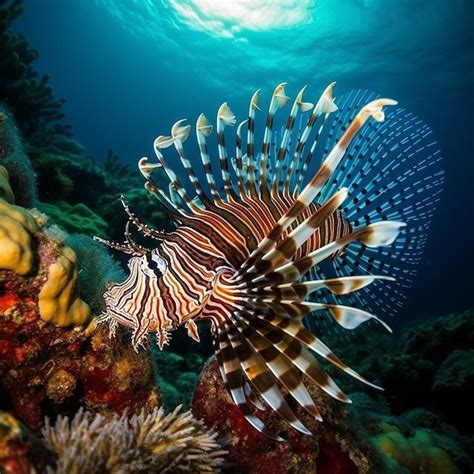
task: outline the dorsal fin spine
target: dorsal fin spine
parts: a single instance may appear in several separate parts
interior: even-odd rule
[[[285,87],[288,83],[280,83],[275,89],[271,99],[267,116],[264,134],[260,164],[260,170],[261,188],[260,192],[262,197],[266,201],[270,200],[267,182],[267,164],[269,157],[271,139],[274,117],[274,115],[278,109],[286,105],[290,99],[285,92]]]
[[[294,126],[298,110],[305,111],[302,106],[302,99],[306,86],[304,86],[297,95],[290,111],[276,159],[276,163],[272,181],[272,196],[276,196],[278,194],[280,174],[282,165],[288,152],[288,148],[290,139]]]
[[[200,152],[201,160],[208,185],[212,196],[216,204],[219,205],[222,201],[217,189],[213,174],[211,162],[207,149],[206,138],[212,133],[212,126],[211,124],[204,114],[201,114],[196,123],[196,136]]]
[[[224,130],[226,126],[235,124],[235,117],[227,103],[223,103],[220,107],[217,114],[217,136],[219,160],[222,177],[224,184],[224,189],[228,202],[236,197],[233,189],[229,171],[225,141]]]
[[[236,273],[236,281],[239,281],[248,269],[250,267],[260,260],[263,255],[274,247],[276,243],[283,233],[294,221],[313,201],[336,168],[350,143],[360,129],[373,113],[380,111],[383,106],[390,105],[395,105],[397,102],[390,99],[378,99],[371,102],[361,109],[322,164],[318,171],[306,186],[300,195],[294,202],[287,211],[278,221],[271,232],[262,240],[258,246],[249,256],[247,260]]]
[[[250,195],[254,200],[258,199],[258,195],[255,176],[256,165],[255,156],[254,140],[255,122],[255,110],[258,109],[258,101],[260,93],[260,88],[253,95],[250,101],[247,128],[247,153],[248,165],[247,167],[249,179],[249,183]]]

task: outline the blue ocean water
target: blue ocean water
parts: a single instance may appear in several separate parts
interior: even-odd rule
[[[269,95],[277,83],[288,82],[288,90],[293,96],[303,84],[309,84],[308,97],[317,98],[327,84],[337,80],[336,97],[352,89],[369,89],[398,100],[401,106],[415,113],[432,127],[445,157],[446,183],[445,190],[431,229],[431,237],[409,300],[400,317],[404,322],[462,310],[472,305],[474,252],[472,246],[474,207],[471,193],[474,165],[472,157],[474,149],[472,120],[474,63],[473,34],[474,3],[469,0],[444,1],[440,0],[291,0],[287,1],[149,0],[26,0],[24,13],[15,25],[40,52],[37,68],[50,74],[56,96],[66,98],[65,112],[77,138],[99,162],[110,146],[124,161],[134,165],[139,157],[152,154],[152,143],[156,136],[167,133],[171,124],[184,117],[193,122],[202,111],[212,118],[221,102],[227,101],[239,118],[244,118],[249,97],[257,87]]]

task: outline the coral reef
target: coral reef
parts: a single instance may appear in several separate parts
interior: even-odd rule
[[[0,2],[0,165],[7,170],[12,187],[15,191],[16,203],[24,207],[36,206],[37,194],[41,202],[37,207],[50,216],[51,220],[68,231],[100,236],[114,240],[122,240],[126,217],[122,211],[119,197],[125,193],[132,210],[141,216],[145,216],[147,222],[160,228],[170,226],[169,221],[143,188],[139,172],[120,160],[110,149],[102,167],[97,165],[94,158],[87,156],[83,147],[72,139],[70,127],[62,124],[63,115],[61,111],[63,100],[54,100],[52,88],[48,84],[48,76],[39,77],[32,65],[38,53],[30,48],[24,36],[11,30],[12,21],[22,12],[21,0],[13,0]],[[0,178],[0,195],[5,191],[3,172]],[[7,200],[12,200],[9,193]]]
[[[140,183],[138,173],[134,170],[127,164],[121,161],[118,155],[109,148],[106,158],[103,165],[103,169],[108,177],[121,181],[130,180],[136,180],[136,186],[139,187]]]
[[[73,205],[71,205],[63,201],[58,201],[54,203],[39,203],[37,207],[40,211],[45,213],[50,217],[50,221],[64,228],[66,231],[74,233],[84,233],[92,236],[96,235],[105,238],[107,235],[107,223],[99,216],[92,211],[85,205],[81,203]]]
[[[166,350],[160,351],[157,347],[153,340],[151,346],[152,356],[157,383],[160,388],[160,392],[163,402],[164,407],[168,410],[173,410],[177,405],[182,405],[187,408],[189,407],[198,376],[204,362],[202,355],[195,353],[190,353],[182,355]]]
[[[436,445],[432,436],[428,431],[422,430],[415,431],[413,436],[408,437],[404,436],[398,428],[386,426],[386,431],[375,436],[373,440],[380,450],[384,452],[400,467],[406,468],[410,472],[420,472],[434,474],[458,474],[460,472],[447,453]],[[392,464],[392,470],[398,467]]]
[[[0,102],[6,103],[15,117],[24,136],[31,143],[39,143],[43,148],[60,149],[62,144],[67,144],[70,133],[70,127],[61,123],[64,116],[61,110],[65,100],[54,99],[52,88],[49,84],[49,79],[48,75],[39,76],[32,64],[38,56],[37,50],[31,49],[25,36],[11,30],[12,23],[22,12],[22,0],[3,0],[0,4]]]
[[[134,213],[145,217],[147,222],[160,228],[169,228],[170,224],[159,207],[142,187],[141,181],[134,178],[138,175],[114,155],[113,163],[109,163],[105,169],[98,167],[92,159],[80,156],[54,154],[35,147],[29,147],[29,155],[38,176],[38,191],[41,202],[38,206],[42,211],[51,216],[52,220],[69,232],[84,233],[90,235],[107,236],[113,240],[122,240],[127,217],[123,210],[119,198],[123,194]],[[123,176],[119,174],[122,169],[126,170]]]
[[[32,272],[35,264],[33,244],[33,236],[38,230],[38,226],[32,215],[24,209],[0,199],[0,269],[13,271],[18,275],[24,276]]]
[[[80,331],[60,328],[44,322],[38,318],[35,304],[27,299],[17,300],[13,303],[5,299],[15,295],[1,295],[2,303],[9,307],[0,312],[0,378],[1,408],[10,410],[30,428],[36,430],[42,426],[46,415],[53,417],[58,413],[73,414],[82,406],[94,412],[107,413],[121,413],[127,409],[134,411],[145,406],[151,408],[158,405],[159,397],[153,382],[151,366],[146,354],[137,355],[128,345],[125,338],[110,339],[105,328],[100,328],[91,334],[84,330]]]
[[[40,226],[31,213],[21,207],[9,204],[0,199],[0,215],[1,219],[0,230],[0,281],[7,290],[16,286],[27,292],[27,287],[30,282],[33,288],[38,288],[38,281],[43,282],[37,294],[39,315],[44,320],[60,326],[77,325],[84,324],[89,318],[90,314],[89,307],[79,297],[77,281],[76,258],[74,252],[60,241],[49,238],[44,234],[40,232]],[[31,281],[17,281],[19,276],[25,277],[35,271],[36,275],[31,277]],[[11,275],[4,272],[10,271]]]
[[[445,417],[449,422],[459,427],[466,432],[472,431],[471,424],[466,419],[466,413],[464,409],[468,410],[470,405],[474,399],[474,350],[455,350],[450,353],[435,372],[431,390],[433,399],[435,406]]]
[[[202,419],[209,429],[215,430],[224,438],[230,440],[228,460],[235,472],[243,472],[264,474],[269,473],[288,473],[292,472],[348,474],[382,472],[382,461],[376,451],[360,433],[349,412],[342,404],[330,398],[308,382],[311,394],[320,408],[324,423],[319,422],[303,411],[300,407],[292,406],[298,416],[312,432],[315,436],[306,436],[290,428],[270,410],[260,411],[254,406],[249,406],[273,432],[285,438],[287,442],[279,443],[271,440],[257,431],[247,422],[231,399],[223,383],[216,361],[211,359],[200,375],[193,398],[192,409],[195,416]]]
[[[148,222],[160,228],[168,222],[148,194],[143,190],[138,171],[121,162],[117,155],[110,150],[102,168],[96,164],[94,158],[87,156],[83,147],[72,139],[70,127],[62,123],[63,118],[62,107],[64,101],[54,99],[48,76],[39,77],[32,64],[39,54],[30,48],[24,36],[11,30],[12,21],[22,12],[22,2],[18,0],[0,1],[0,105],[0,122],[0,165],[7,169],[16,197],[16,203],[25,207],[34,207],[38,193],[42,210],[51,216],[52,220],[70,232],[79,232],[118,240],[122,238],[126,218],[123,212],[116,212],[120,207],[119,198],[121,194],[128,194],[132,209],[138,214],[146,217]],[[4,188],[0,177],[0,192]]]
[[[0,166],[0,198],[9,203],[14,203],[15,199],[10,183],[9,178],[9,174],[5,167]]]
[[[38,294],[38,306],[40,317],[45,321],[61,327],[67,327],[71,325],[78,326],[85,324],[90,319],[90,311],[89,307],[79,296],[78,275],[76,267],[76,255],[70,248],[64,245],[60,248],[60,252],[56,259],[48,268],[48,272],[47,279]]]
[[[216,433],[208,431],[202,423],[194,418],[190,412],[180,413],[179,407],[166,416],[163,409],[155,408],[149,411],[141,410],[133,415],[124,414],[107,417],[80,409],[71,419],[62,415],[58,416],[54,424],[47,423],[42,430],[41,437],[33,434],[13,416],[4,412],[0,412],[0,473],[27,474],[32,472],[91,474],[137,472],[135,473],[219,472],[224,463],[225,451],[221,449],[216,439]]]
[[[108,419],[100,415],[94,415],[80,410],[71,421],[64,417],[59,417],[54,426],[48,425],[43,428],[42,432],[48,447],[58,459],[54,468],[47,468],[49,473],[63,473],[68,472],[90,474],[137,472],[142,473],[156,472],[165,473],[188,472],[218,472],[223,463],[225,451],[221,450],[216,440],[216,434],[209,432],[202,423],[193,418],[190,412],[179,414],[179,407],[166,416],[163,409],[155,409],[149,413],[143,411],[130,417],[116,415]]]
[[[42,425],[45,415],[75,412],[81,406],[100,412],[121,412],[126,409],[136,410],[144,406],[157,406],[158,397],[154,386],[150,361],[145,354],[138,355],[118,336],[116,340],[110,340],[105,328],[84,327],[90,316],[89,308],[79,297],[75,254],[63,241],[64,236],[45,227],[46,221],[43,215],[32,213],[20,207],[0,201],[1,224],[0,239],[0,409],[10,408],[33,431]]]
[[[92,209],[96,209],[101,198],[105,195],[114,193],[107,182],[107,175],[97,166],[92,158],[78,154],[59,154],[44,150],[37,146],[30,146],[28,148],[28,155],[37,173],[38,191],[41,200],[50,203],[65,201],[72,205],[81,203]]]
[[[5,107],[0,106],[0,166],[4,167],[8,173],[8,178],[12,188],[16,190],[16,204],[26,207],[30,207],[34,205],[37,193],[36,180],[36,175],[30,161],[24,151],[24,147],[19,133],[12,116]],[[8,198],[7,201],[11,202]]]
[[[423,409],[415,409],[398,416],[391,415],[388,407],[381,398],[378,402],[363,393],[355,393],[350,395],[353,401],[350,409],[362,432],[365,431],[373,443],[384,455],[385,471],[391,473],[421,472],[432,473],[451,473],[468,472],[472,469],[473,461],[462,447],[467,441],[455,428],[445,423],[435,414]]]
[[[474,345],[474,311],[467,311],[462,314],[455,314],[430,320],[407,328],[396,338],[383,335],[378,332],[369,330],[361,332],[352,339],[350,345],[339,345],[337,353],[349,365],[356,368],[370,380],[384,387],[384,394],[394,414],[401,414],[410,409],[422,407],[441,415],[445,421],[453,425],[461,432],[470,433],[472,429],[470,421],[466,416],[470,409],[474,391],[474,363],[472,353]],[[345,381],[350,390],[361,390],[360,384],[356,384],[349,380]]]

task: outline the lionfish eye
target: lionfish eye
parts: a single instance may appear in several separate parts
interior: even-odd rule
[[[157,273],[161,273],[162,274],[166,271],[167,267],[167,265],[166,260],[162,258],[156,250],[153,250],[151,253],[147,254],[147,262],[150,269]]]

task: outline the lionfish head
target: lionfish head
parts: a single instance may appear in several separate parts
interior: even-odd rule
[[[130,271],[128,278],[123,282],[110,285],[104,295],[106,308],[104,321],[108,319],[112,332],[118,323],[133,329],[132,344],[136,350],[147,341],[147,332],[156,332],[160,349],[169,342],[169,332],[174,329],[172,321],[165,317],[159,318],[155,317],[162,314],[162,310],[159,306],[162,302],[159,280],[166,271],[166,263],[160,255],[155,248],[139,256],[133,256],[127,264]]]
[[[118,324],[132,328],[132,344],[136,351],[148,341],[147,332],[155,333],[160,350],[170,342],[171,334],[178,326],[183,325],[194,340],[199,341],[199,334],[194,319],[206,305],[209,295],[208,288],[202,287],[191,289],[191,277],[184,272],[181,263],[173,270],[175,263],[183,260],[184,247],[168,249],[163,243],[167,239],[163,233],[161,245],[152,249],[142,247],[131,239],[128,223],[125,232],[126,241],[123,245],[95,238],[108,246],[132,256],[128,261],[129,275],[123,282],[109,284],[104,294],[105,310],[98,319],[99,323],[108,322],[110,329],[110,335],[114,336]],[[124,203],[125,210],[131,214]]]
[[[123,244],[117,244],[95,238],[110,247],[132,255],[128,262],[129,276],[122,282],[109,284],[104,294],[105,310],[98,318],[99,323],[108,322],[110,330],[110,335],[114,336],[118,324],[132,328],[132,344],[137,352],[140,346],[145,346],[148,332],[155,332],[160,350],[170,341],[170,332],[176,328],[176,324],[169,318],[164,310],[160,281],[167,272],[167,261],[161,256],[158,248],[148,249],[137,244],[131,240],[127,225],[126,234],[127,242]]]

